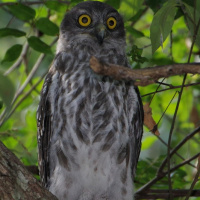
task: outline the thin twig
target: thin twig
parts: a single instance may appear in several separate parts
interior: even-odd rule
[[[184,85],[186,80],[187,74],[185,74],[183,80],[181,89],[179,94],[178,99],[175,110],[173,117],[173,118],[169,134],[168,143],[167,159],[168,175],[168,181],[169,189],[170,199],[174,198],[173,197],[171,192],[172,190],[171,176],[170,171],[170,158],[171,142],[173,132],[176,119],[176,118],[178,111],[182,95],[183,91],[183,85]]]
[[[149,104],[150,105],[152,101],[156,94],[156,91],[158,91],[158,90],[162,84],[165,79],[166,78],[163,78],[156,89],[156,90],[152,97]]]
[[[175,97],[177,93],[177,91],[176,91],[173,96],[166,108],[162,114],[162,115],[157,123],[157,127],[158,125],[166,112],[171,103]]]
[[[179,95],[173,118],[171,127],[169,135],[168,144],[167,162],[168,172],[168,177],[169,193],[170,196],[169,197],[171,200],[173,197],[171,192],[172,190],[171,176],[170,169],[170,160],[171,156],[170,152],[171,142],[173,132],[176,119],[176,118],[178,111],[180,103],[181,100],[184,87],[187,76],[187,73],[185,73],[183,80],[181,89]],[[200,24],[200,19],[197,26],[194,25],[194,32],[192,44],[190,50],[189,56],[188,58],[188,62],[189,64],[190,60],[192,53],[193,47],[196,40],[196,35],[197,35]]]
[[[28,76],[25,81],[22,85],[18,90],[15,95],[15,98],[14,96],[13,102],[17,101],[16,100],[25,88],[29,83],[30,81],[33,77],[35,73],[39,67],[41,63],[46,55],[42,53],[35,64]]]
[[[190,158],[186,160],[181,163],[170,169],[170,173],[185,165],[187,164],[198,157],[199,157],[200,153],[197,153],[197,154]],[[165,174],[169,172],[163,172]]]
[[[200,126],[198,127],[190,133],[185,137],[184,138],[171,152],[170,155],[170,157],[175,154],[178,150],[179,149],[190,139],[197,133],[200,131]],[[158,171],[158,175],[160,172],[161,174],[167,162],[167,158],[166,158],[161,165]]]
[[[135,195],[135,200],[144,199],[168,199],[169,197],[169,191],[167,190],[149,189],[147,193],[140,193]],[[178,197],[183,197],[187,195],[185,194],[187,194],[189,190],[185,189],[174,189],[173,191],[172,189],[173,196],[177,198]],[[199,197],[200,195],[200,190],[192,190],[191,193],[191,197]]]
[[[161,137],[156,135],[159,140],[166,146],[167,146],[167,144]],[[184,160],[186,159],[177,152],[175,152],[175,156],[176,155],[183,160]],[[196,166],[191,163],[188,163],[188,165],[192,166],[190,167],[196,168]],[[154,133],[153,135],[155,135]],[[171,149],[172,149],[172,148],[171,147]]]
[[[136,194],[142,194],[147,193],[150,187],[163,178],[168,174],[168,171],[164,172],[157,173],[157,174],[154,178],[147,183],[137,190]],[[170,169],[170,173],[171,173],[184,165],[188,164],[189,163],[193,160],[197,158],[200,154],[199,152],[198,154],[197,154],[181,163]]]
[[[0,127],[2,126],[5,121],[11,117],[11,116],[22,102],[26,99],[37,86],[43,79],[46,74],[46,73],[42,75],[40,79],[35,83],[37,84],[34,84],[28,92],[22,97],[12,109],[0,123]]]
[[[29,83],[30,81],[33,77],[40,65],[44,58],[45,58],[46,54],[42,53],[39,57],[32,69],[25,81],[22,85],[18,90],[15,95],[14,99],[13,100],[14,103],[18,97]],[[53,42],[52,42],[50,46],[51,46],[59,39],[56,37]]]
[[[169,90],[177,89],[183,87],[181,85],[179,86],[173,86],[169,88],[164,89],[156,91],[142,95],[140,96],[143,97],[148,96],[153,94],[163,92]],[[185,84],[184,87],[188,87],[198,85],[200,85],[200,82],[195,83]]]
[[[185,199],[186,200],[188,200],[191,195],[193,189],[199,178],[200,174],[200,155],[198,158],[197,171],[193,181],[189,190]]]

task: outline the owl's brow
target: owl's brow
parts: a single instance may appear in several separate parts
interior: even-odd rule
[[[108,12],[106,16],[108,17],[113,16],[114,17],[118,17],[119,15],[119,13],[115,11],[110,11],[112,12]]]
[[[87,14],[91,15],[91,12],[87,12],[89,11],[83,8],[80,9],[74,12],[78,14],[78,15],[83,14]]]

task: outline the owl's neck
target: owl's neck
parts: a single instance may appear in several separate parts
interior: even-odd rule
[[[91,57],[91,56],[95,56],[97,58],[102,62],[110,64],[115,64],[119,65],[128,66],[125,49],[125,45],[126,45],[124,40],[120,40],[116,41],[111,39],[106,41],[102,44],[101,45],[95,42],[96,41],[86,40],[74,40],[68,41],[65,39],[61,37],[58,42],[57,49],[57,54],[60,52],[65,52],[68,54],[72,54],[73,58],[75,59],[87,61],[88,59],[88,64]]]

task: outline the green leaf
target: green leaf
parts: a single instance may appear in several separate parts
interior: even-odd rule
[[[183,3],[185,7],[185,9],[186,13],[188,14],[185,16],[187,19],[187,15],[192,19],[193,21],[194,19],[194,14],[193,16],[194,12],[194,8],[185,3]],[[188,20],[190,20],[189,18]]]
[[[84,0],[71,0],[71,3],[76,3],[77,4],[82,2]]]
[[[193,21],[192,23],[190,19],[187,20],[187,24],[188,28],[191,33],[191,37],[194,38],[194,34],[196,30],[193,29],[196,28],[199,20],[200,18],[200,11],[199,13],[200,7],[200,1],[197,1],[196,4],[196,8],[195,6],[196,12],[195,12],[196,14],[194,19],[194,8],[185,3],[184,4],[186,11],[186,12],[188,15]],[[200,48],[200,29],[199,27],[197,34],[196,33],[196,38],[195,42]],[[196,26],[194,28],[194,22]],[[186,18],[188,17],[186,16],[185,16]]]
[[[9,107],[13,99],[15,93],[15,89],[13,83],[11,82],[9,78],[0,73],[0,96],[2,100],[5,104],[8,108]]]
[[[119,9],[120,7],[121,0],[108,0],[104,3],[106,3],[116,9]]]
[[[138,9],[140,10],[132,17],[127,21],[135,22],[134,23],[138,21],[143,14],[146,9],[146,8],[142,9]]]
[[[123,16],[124,19],[127,20],[129,19],[136,14],[139,9],[141,9],[141,8],[143,5],[144,0],[123,0],[122,2],[121,0],[121,4],[119,10],[119,11]]]
[[[32,37],[28,38],[28,42],[31,47],[35,50],[39,52],[46,53],[46,54],[50,54],[52,53],[51,50],[50,46],[45,43],[38,38],[34,36],[30,36]]]
[[[57,25],[52,22],[47,18],[41,18],[36,22],[36,26],[39,30],[47,35],[54,36],[58,34],[59,33],[59,29]]]
[[[147,60],[148,62],[148,59],[144,57],[140,56],[142,55],[142,51],[144,50],[138,48],[136,45],[133,45],[131,50],[128,54],[128,56],[130,56],[133,62],[142,63],[146,62]]]
[[[0,29],[0,37],[12,36],[19,37],[25,36],[27,34],[24,32],[16,29],[8,28],[4,28]]]
[[[141,32],[137,30],[130,26],[126,26],[126,30],[129,32],[136,38],[144,37],[144,34]]]
[[[170,1],[162,7],[154,16],[150,29],[150,35],[152,47],[152,53],[154,53],[163,43],[169,34],[172,28],[174,22],[174,18],[176,14],[177,8],[176,9],[177,4],[173,1]]]
[[[5,55],[2,61],[2,63],[9,62],[11,62],[15,60],[20,56],[22,49],[22,45],[18,44],[17,44],[13,46],[7,50]]]
[[[34,18],[36,13],[35,10],[30,7],[27,6],[19,3],[18,3],[14,5],[9,5],[8,7],[10,12],[16,17],[21,20],[26,21],[30,20]]]
[[[45,3],[46,7],[52,10],[58,11],[59,12],[63,12],[67,9],[67,5],[59,2],[57,1],[46,1]]]
[[[155,12],[156,12],[162,7],[164,3],[168,1],[169,0],[145,0],[145,4],[149,7]]]
[[[193,7],[194,7],[194,2],[196,1],[191,0],[193,1],[189,0],[182,0],[182,2],[187,4]],[[198,2],[198,1],[197,0],[197,2]]]

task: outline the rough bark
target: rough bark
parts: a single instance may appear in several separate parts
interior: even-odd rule
[[[10,151],[0,142],[0,200],[40,200],[38,199],[47,200],[56,200],[57,198],[44,188],[23,165],[15,155]]]
[[[122,80],[133,81],[135,85],[140,86],[144,86],[155,83],[159,78],[161,78],[173,76],[178,75],[182,75],[186,73],[196,74],[200,74],[200,63],[184,64],[177,64],[161,66],[152,67],[141,69],[132,69],[122,66],[110,64],[108,65],[101,63],[98,59],[93,56],[90,60],[90,66],[95,73],[102,75],[110,76],[117,80]]]

